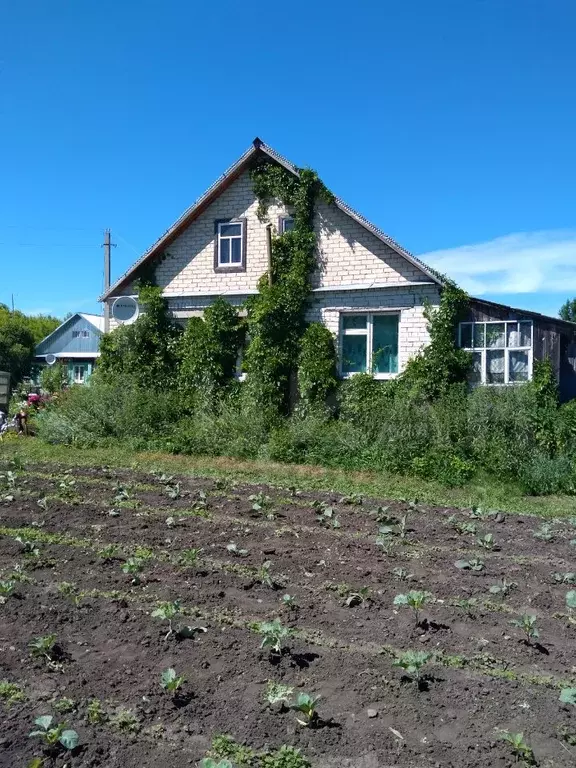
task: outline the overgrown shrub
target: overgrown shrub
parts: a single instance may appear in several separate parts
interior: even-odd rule
[[[335,393],[338,383],[336,365],[336,349],[333,335],[322,323],[311,323],[307,328],[300,342],[300,352],[298,362],[298,387],[302,405],[307,408],[314,408],[325,405],[330,397]]]
[[[534,453],[527,457],[525,461],[519,468],[519,477],[521,486],[524,492],[529,495],[574,494],[576,490],[576,474],[573,461],[568,456],[558,456],[552,457],[544,453]]]
[[[40,376],[40,385],[43,391],[52,394],[62,391],[68,384],[68,375],[67,368],[60,362],[57,362],[53,365],[43,367]]]

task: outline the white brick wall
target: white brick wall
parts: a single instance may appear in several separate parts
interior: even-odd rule
[[[439,299],[437,286],[428,284],[430,279],[379,239],[335,206],[319,202],[315,218],[315,228],[318,240],[318,269],[312,277],[313,288],[336,289],[314,294],[308,319],[323,321],[337,336],[340,312],[352,309],[372,310],[400,307],[399,339],[399,370],[403,369],[408,358],[428,341],[423,309],[424,296],[434,303]],[[236,306],[257,290],[258,281],[267,268],[266,233],[265,222],[260,222],[256,214],[258,202],[254,194],[248,172],[245,172],[166,249],[166,259],[156,268],[156,278],[164,293],[175,316],[179,318],[200,314],[216,295],[222,294]],[[247,218],[246,272],[225,273],[214,271],[214,221],[228,218]],[[389,288],[350,291],[338,290],[342,286],[371,282],[390,284]],[[269,207],[268,217],[275,228],[279,217],[287,212],[280,203]],[[130,285],[118,293],[131,295],[135,289]],[[422,287],[410,286],[414,282],[423,282]],[[116,325],[111,317],[111,329]]]

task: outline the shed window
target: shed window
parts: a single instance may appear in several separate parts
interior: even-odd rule
[[[532,321],[496,321],[473,323],[461,323],[459,329],[459,346],[472,351],[473,359],[469,379],[472,384],[488,384],[492,385],[513,384],[528,381],[532,378],[533,346],[533,328]]]
[[[381,314],[363,313],[361,314],[342,314],[341,319],[341,373],[345,376],[362,372],[371,372],[377,377],[383,378],[398,372],[398,336],[399,314]]]
[[[284,216],[286,217],[281,217],[280,222],[280,233],[282,234],[286,232],[294,230],[294,218],[290,216]]]

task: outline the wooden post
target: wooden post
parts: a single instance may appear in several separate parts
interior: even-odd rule
[[[106,292],[110,287],[111,265],[111,244],[110,229],[106,229],[104,232],[104,242],[103,246],[104,250],[104,291]],[[109,301],[105,299],[104,306],[104,332],[108,333],[110,329],[110,308]]]

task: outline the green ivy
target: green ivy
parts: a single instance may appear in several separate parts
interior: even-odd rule
[[[310,277],[316,265],[316,237],[313,224],[315,204],[319,197],[330,203],[334,198],[322,183],[315,172],[309,169],[300,169],[297,176],[281,166],[267,160],[255,166],[250,173],[254,191],[259,201],[258,214],[261,219],[265,219],[271,200],[278,200],[293,209],[294,226],[293,230],[272,238],[271,275],[264,274],[258,284],[259,293],[247,301],[247,324],[250,341],[244,360],[244,367],[248,375],[247,387],[253,398],[263,407],[282,412],[289,412],[300,351],[300,341],[306,328],[305,317],[311,290]]]
[[[321,323],[311,323],[302,336],[298,364],[298,386],[302,404],[306,407],[313,407],[323,406],[336,390],[338,383],[336,367],[336,351],[333,334]]]
[[[217,396],[227,389],[234,379],[238,354],[244,338],[244,327],[235,308],[223,298],[219,297],[205,310],[204,318],[194,317],[189,319],[180,343],[179,389],[185,399],[192,398],[198,393],[212,397]]]
[[[450,280],[443,278],[444,284],[441,290],[439,307],[432,306],[429,302],[425,304],[424,315],[427,321],[430,340],[429,344],[415,356],[410,359],[400,379],[400,386],[420,393],[432,401],[447,393],[452,385],[465,382],[471,365],[471,354],[457,347],[456,342],[458,324],[468,306],[469,298],[467,294]]]

